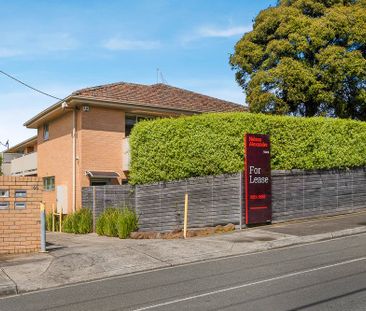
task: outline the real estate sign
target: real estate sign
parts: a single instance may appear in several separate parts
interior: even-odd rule
[[[245,224],[254,224],[270,222],[272,219],[271,196],[271,179],[270,156],[270,140],[268,135],[256,134],[245,134],[245,170],[244,174],[245,178]]]

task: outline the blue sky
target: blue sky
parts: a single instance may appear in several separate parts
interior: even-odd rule
[[[251,29],[253,19],[259,11],[275,4],[276,0],[183,0],[89,1],[58,1],[54,0],[42,1],[10,1],[0,0],[0,69],[42,90],[61,98],[80,88],[122,81],[146,84],[156,83],[156,69],[159,68],[168,84],[239,103],[245,103],[245,97],[240,87],[236,83],[233,72],[228,63],[229,54],[233,52],[233,47],[243,34]],[[25,129],[22,125],[25,121],[56,101],[33,92],[0,74],[0,142],[10,140],[11,146],[35,134],[33,130]]]

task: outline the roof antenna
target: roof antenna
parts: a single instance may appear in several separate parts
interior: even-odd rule
[[[159,68],[157,68],[156,71],[156,82],[158,85],[159,81]]]
[[[10,145],[9,146],[9,141],[8,139],[4,145],[1,141],[0,144],[0,145],[4,146],[6,149],[7,150],[8,150]]]
[[[164,77],[162,72],[160,70],[160,77],[163,84],[168,85],[168,83]]]

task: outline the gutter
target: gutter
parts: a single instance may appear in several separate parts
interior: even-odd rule
[[[39,119],[45,116],[58,108],[62,109],[62,103],[67,102],[71,97],[70,95],[63,100],[58,101],[58,102],[44,110],[35,116],[24,123],[23,126],[27,127]]]
[[[122,101],[107,99],[96,99],[92,97],[87,97],[70,95],[63,100],[56,103],[45,110],[41,112],[23,124],[27,128],[31,127],[36,122],[50,114],[58,110],[61,112],[63,108],[63,103],[66,103],[69,108],[73,107],[78,104],[89,104],[94,106],[107,107],[119,109],[142,109],[146,111],[157,112],[166,112],[180,114],[190,115],[204,113],[207,111],[190,110],[186,109],[173,108],[165,107],[161,107],[149,104],[144,104],[133,102]]]

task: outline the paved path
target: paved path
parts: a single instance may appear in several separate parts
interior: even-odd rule
[[[0,257],[0,296],[49,288],[74,283],[162,268],[223,257],[232,256],[328,239],[366,231],[366,212],[361,213],[306,222],[279,224],[273,226],[253,228],[226,234],[218,234],[209,237],[173,240],[122,240],[115,238],[99,237],[95,234],[83,235],[53,233],[47,235],[49,253],[17,256]]]
[[[127,276],[118,277],[22,295],[0,300],[1,311],[54,310],[141,310],[251,310],[365,310],[366,302],[366,233],[332,240],[244,255],[169,268]]]

